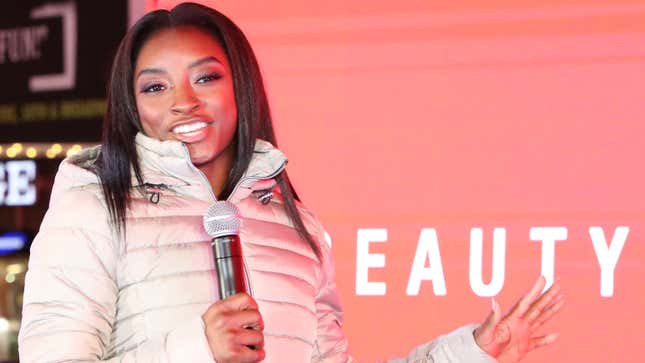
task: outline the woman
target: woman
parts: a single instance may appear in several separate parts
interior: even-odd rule
[[[197,4],[181,4],[169,12],[162,9],[146,15],[129,30],[118,50],[112,71],[102,146],[85,151],[62,162],[52,193],[50,207],[32,247],[24,297],[23,320],[19,340],[21,362],[70,361],[183,362],[352,362],[341,327],[342,315],[335,286],[332,256],[323,239],[323,228],[300,204],[284,169],[286,158],[278,151],[259,69],[251,48],[241,31],[222,14]],[[415,349],[407,360],[418,362],[495,362],[516,362],[536,346],[550,343],[556,336],[533,337],[533,332],[563,306],[557,282],[545,295],[539,295],[545,282],[542,278],[505,318],[497,305],[482,326],[467,326]],[[210,242],[201,222],[205,209],[217,199],[226,199],[237,205],[243,218],[240,233],[253,297],[243,293],[218,301]]]

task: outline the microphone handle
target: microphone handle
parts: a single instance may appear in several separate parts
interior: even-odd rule
[[[218,278],[218,288],[221,299],[225,299],[240,292],[247,292],[247,285],[245,279],[244,265],[242,257],[241,243],[238,235],[229,235],[215,238],[211,241],[215,260],[215,265]]]
[[[215,238],[211,241],[215,259],[215,264],[218,276],[218,288],[221,299],[225,299],[240,292],[247,292],[248,294],[241,249],[241,243],[238,235],[229,235]],[[251,345],[246,346],[252,350],[256,350],[258,347]],[[250,326],[245,329],[253,329]]]

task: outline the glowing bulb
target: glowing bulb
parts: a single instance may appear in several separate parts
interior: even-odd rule
[[[10,158],[14,158],[17,154],[17,152],[15,148],[11,147],[8,150],[7,148],[6,155]]]
[[[70,149],[68,149],[67,153],[66,151],[66,156],[69,157],[74,155],[78,153],[79,151],[72,148]]]
[[[22,151],[23,147],[21,143],[15,143],[10,147],[13,148],[16,150],[16,153],[20,153]]]
[[[35,158],[37,155],[37,150],[33,147],[29,147],[28,149],[27,147],[26,153],[27,157],[31,158]]]
[[[47,149],[46,152],[46,157],[50,159],[52,159],[56,157],[57,153],[55,152],[51,149]]]
[[[57,143],[56,143],[51,146],[51,150],[55,153],[58,153],[62,151],[62,145]]]
[[[25,265],[21,263],[15,263],[13,264],[9,264],[6,268],[7,273],[14,274],[18,274],[24,271]]]
[[[9,283],[13,283],[15,280],[15,275],[11,273],[8,273],[5,278],[6,282]]]
[[[74,144],[76,145],[73,145],[71,149],[76,151],[80,151],[82,148],[82,146],[78,144]]]

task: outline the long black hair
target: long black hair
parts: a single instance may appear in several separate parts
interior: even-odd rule
[[[135,145],[135,134],[143,131],[137,110],[133,86],[133,77],[136,61],[141,48],[152,35],[163,29],[188,26],[195,27],[213,36],[221,45],[227,54],[232,74],[237,112],[237,128],[235,138],[235,161],[219,199],[226,198],[249,166],[257,137],[277,145],[267,98],[257,60],[248,41],[240,29],[226,16],[211,8],[193,3],[182,3],[170,10],[156,10],[145,15],[129,30],[120,44],[112,66],[107,98],[107,111],[103,126],[102,146],[97,170],[112,224],[120,234],[125,230],[126,211],[129,206],[132,183],[132,170],[139,183],[144,184]],[[317,256],[321,256],[319,246],[306,228],[296,204],[299,199],[285,171],[275,177],[285,204],[285,211],[302,239],[308,243]]]

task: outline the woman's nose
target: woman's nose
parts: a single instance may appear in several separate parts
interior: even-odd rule
[[[183,114],[187,114],[195,111],[200,108],[201,102],[194,90],[190,85],[175,86],[174,98],[174,102],[172,106],[172,111],[176,113]]]

